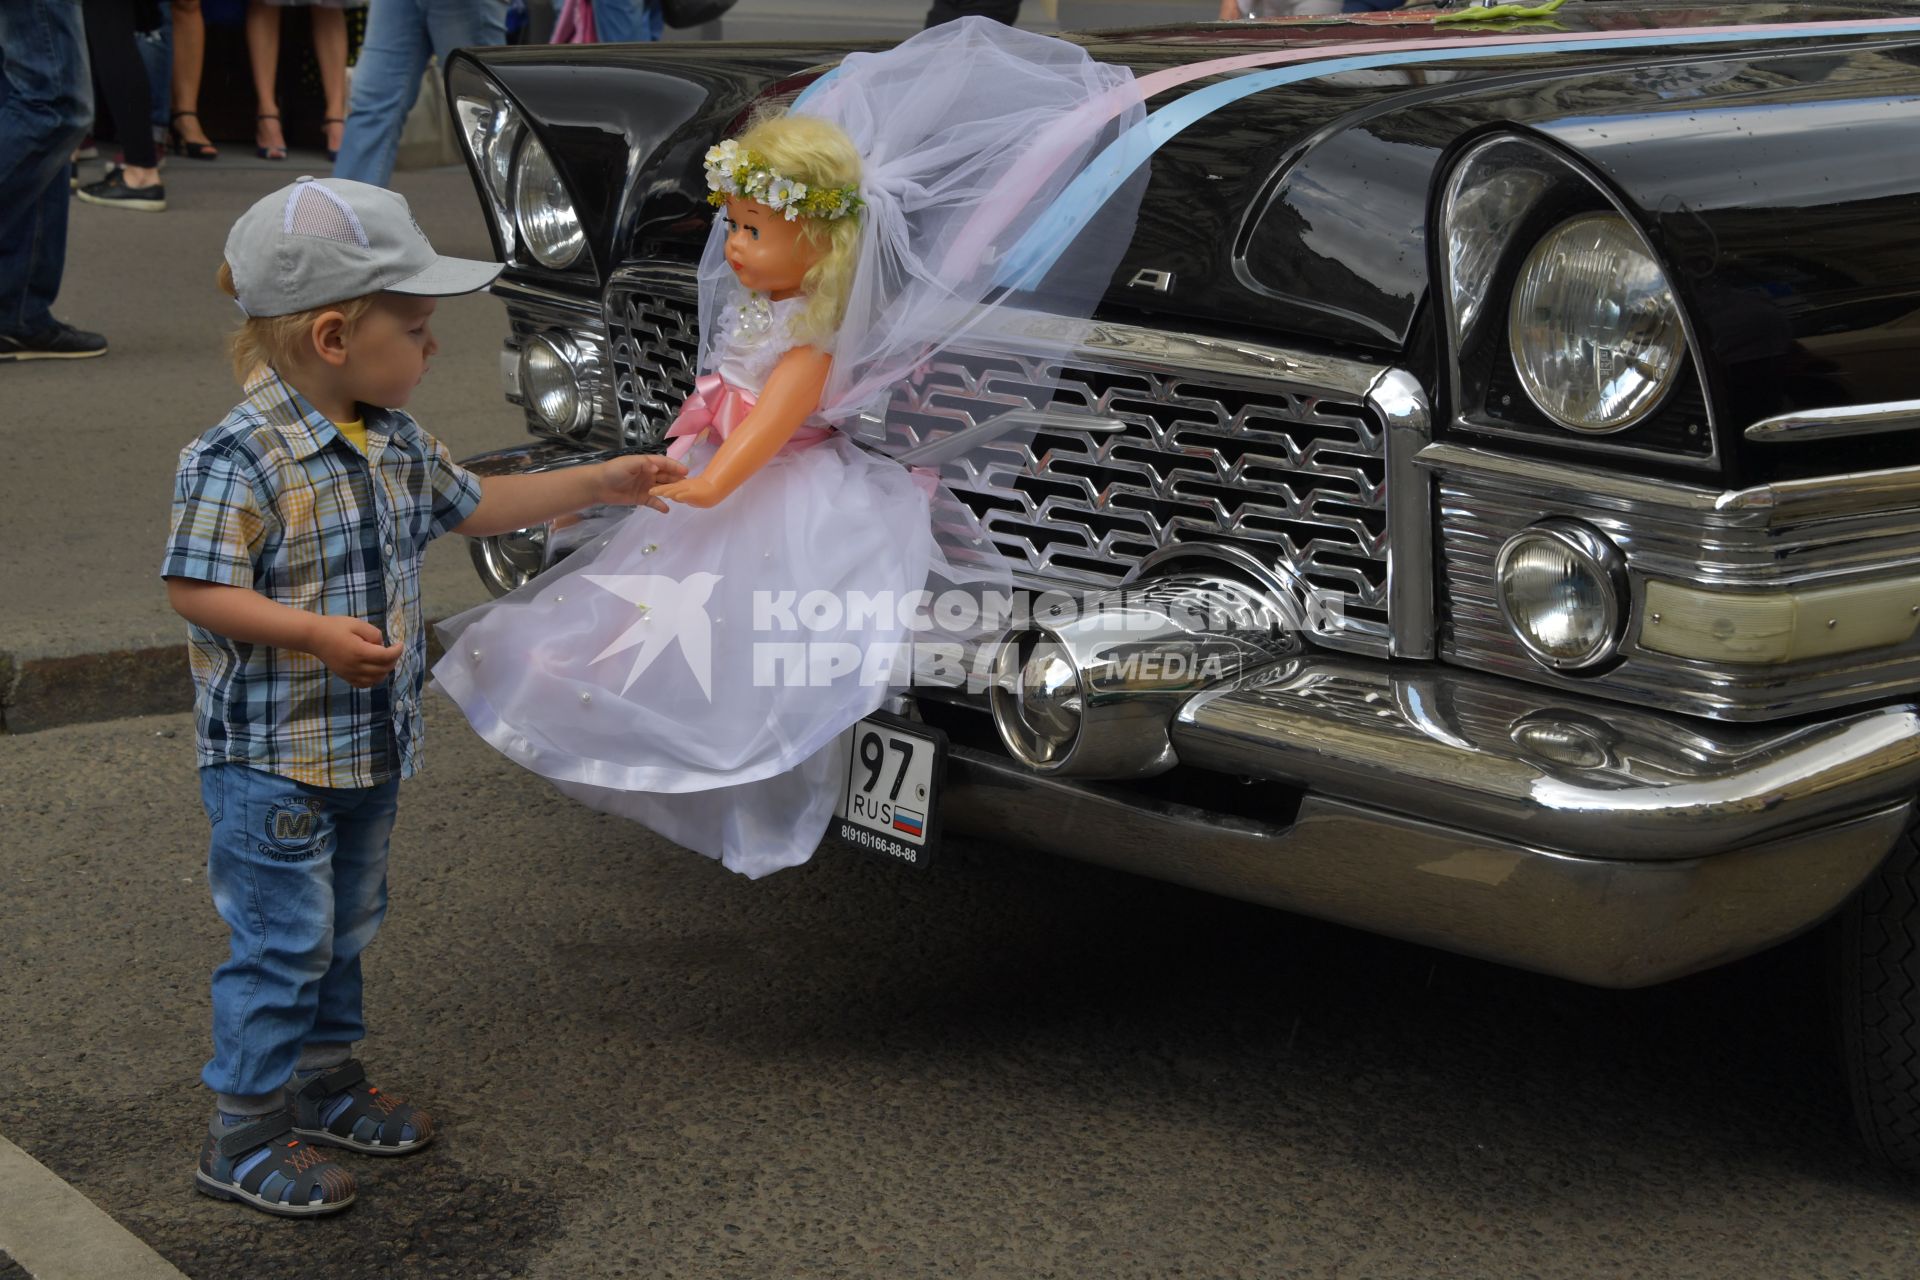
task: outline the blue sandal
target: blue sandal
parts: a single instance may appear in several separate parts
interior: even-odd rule
[[[293,1133],[308,1140],[375,1155],[405,1155],[430,1144],[435,1133],[428,1113],[367,1083],[363,1067],[353,1058],[342,1065],[316,1076],[292,1094]]]
[[[334,1164],[332,1155],[294,1136],[292,1114],[283,1110],[206,1137],[195,1178],[196,1189],[214,1198],[240,1202],[274,1215],[305,1217],[336,1213],[351,1205],[357,1196],[357,1185],[350,1172]]]

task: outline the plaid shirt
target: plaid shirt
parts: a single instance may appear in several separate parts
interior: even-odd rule
[[[246,398],[222,422],[183,450],[176,477],[169,542],[161,574],[256,590],[278,603],[314,613],[366,619],[404,649],[388,678],[370,689],[353,688],[311,654],[233,641],[194,625],[189,628],[189,657],[196,688],[198,764],[238,762],[300,782],[329,787],[365,787],[416,772],[423,733],[420,702],[427,660],[417,571],[427,542],[460,524],[480,504],[481,484],[405,412],[364,407],[369,449],[365,457],[279,375],[266,369],[245,384]]]

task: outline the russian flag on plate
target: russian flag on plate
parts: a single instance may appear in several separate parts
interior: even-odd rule
[[[924,815],[900,808],[896,806],[893,811],[892,827],[896,830],[917,837],[922,836],[924,832]]]

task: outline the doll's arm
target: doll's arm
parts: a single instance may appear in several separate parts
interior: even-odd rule
[[[724,499],[767,463],[818,408],[831,364],[831,356],[809,345],[791,349],[779,359],[746,419],[732,431],[698,476],[655,489],[657,496],[694,506],[713,506]]]

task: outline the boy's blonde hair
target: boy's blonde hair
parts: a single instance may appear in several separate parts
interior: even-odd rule
[[[229,352],[236,381],[244,385],[263,364],[283,369],[287,363],[305,353],[314,320],[325,312],[334,311],[343,315],[346,331],[350,333],[373,308],[378,294],[368,295],[282,316],[266,317],[248,317],[229,337]],[[223,261],[216,275],[216,286],[229,297],[238,297],[230,266]]]
[[[760,154],[779,175],[818,188],[857,186],[861,175],[861,157],[849,136],[837,126],[815,117],[783,115],[753,123],[738,139],[741,147]],[[801,287],[810,302],[794,326],[794,337],[812,341],[832,334],[841,322],[856,264],[860,214],[835,219],[803,218],[802,235],[815,247],[825,249],[825,256],[808,271]]]

